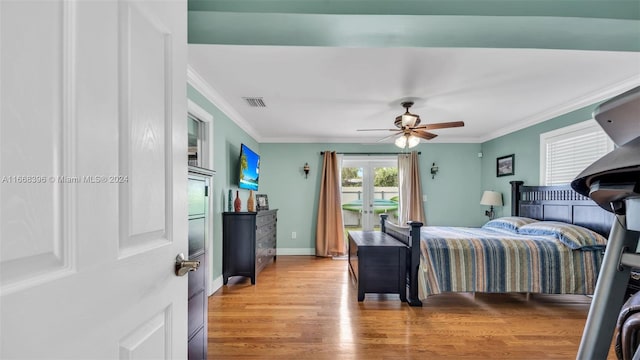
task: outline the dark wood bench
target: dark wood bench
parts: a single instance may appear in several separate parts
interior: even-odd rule
[[[401,301],[406,302],[406,260],[408,249],[406,245],[387,234],[379,231],[348,231],[349,249],[348,257],[350,270],[356,280],[358,288],[358,301],[363,301],[366,293],[388,293],[399,294]]]

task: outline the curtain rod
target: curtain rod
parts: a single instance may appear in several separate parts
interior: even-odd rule
[[[336,152],[336,154],[351,155],[363,155],[367,156],[384,155],[396,155],[405,154],[409,154],[411,153],[391,152],[382,152],[372,153],[352,152]],[[321,151],[319,155],[324,155],[325,151]],[[421,152],[418,152],[418,155],[421,155]]]

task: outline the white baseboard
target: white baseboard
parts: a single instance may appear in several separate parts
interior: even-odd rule
[[[315,255],[315,248],[277,248],[277,256],[286,255]]]
[[[218,290],[223,287],[223,279],[222,275],[221,275],[214,279],[211,279],[209,286],[209,291],[208,296],[210,296]]]

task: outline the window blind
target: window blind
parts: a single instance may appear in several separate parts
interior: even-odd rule
[[[541,182],[545,185],[553,185],[568,184],[583,170],[589,165],[612,150],[613,150],[613,143],[610,139],[594,120],[585,122],[549,132],[541,135],[541,172]]]

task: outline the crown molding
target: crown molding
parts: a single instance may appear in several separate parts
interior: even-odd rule
[[[188,65],[187,72],[187,78],[188,84],[195,88],[199,92],[209,101],[228,117],[244,131],[255,140],[259,143],[263,141],[254,128],[223,98],[221,94],[202,77],[198,73],[191,65]]]
[[[429,143],[483,143],[526,128],[568,113],[589,105],[606,100],[640,85],[640,77],[633,77],[616,83],[600,91],[590,93],[574,99],[554,108],[541,112],[481,137],[450,137],[446,139],[438,139],[430,140]],[[368,144],[372,145],[385,143],[377,143],[373,140],[358,138],[347,138],[338,140],[334,138],[307,138],[303,140],[299,138],[262,137],[256,131],[223,97],[220,93],[216,90],[189,65],[187,71],[188,83],[198,91],[251,137],[259,143],[345,143]]]
[[[298,138],[297,139],[287,138],[270,137],[268,138],[263,138],[261,143],[298,143],[302,144],[315,143],[333,144],[338,143],[344,143],[364,145],[392,145],[395,143],[391,140],[383,142],[378,142],[374,139],[352,138],[334,139],[336,138],[306,138],[302,140]],[[421,140],[421,144],[436,143],[479,143],[483,142],[479,138],[473,137],[445,137],[441,138],[437,138],[430,140]]]
[[[600,91],[590,93],[574,99],[552,109],[538,113],[530,117],[517,122],[510,126],[503,128],[480,139],[479,142],[486,142],[494,139],[554,118],[568,113],[589,105],[606,100],[640,85],[640,77],[633,77],[614,84]]]

